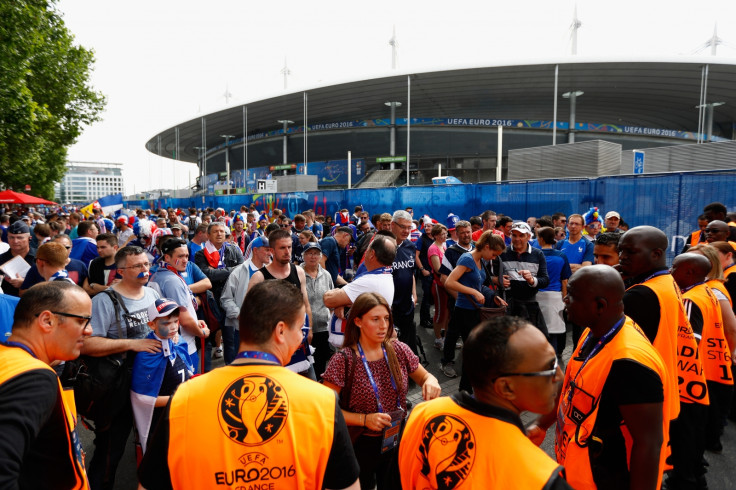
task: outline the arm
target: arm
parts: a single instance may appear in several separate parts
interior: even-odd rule
[[[722,320],[724,331],[724,335],[727,341],[730,350],[732,354],[736,351],[736,319],[729,303],[728,300],[719,300],[722,314]]]
[[[144,352],[156,353],[161,351],[161,342],[155,339],[112,339],[104,337],[93,337],[85,338],[81,354],[88,355],[94,357],[100,357],[125,352],[131,350],[137,352]]]
[[[263,275],[264,274],[259,271],[257,271],[250,277],[248,285],[248,291],[250,291],[255,285],[260,283],[264,281],[265,279]]]
[[[446,292],[456,300],[457,298],[457,292],[446,287],[446,283],[449,275],[441,274],[440,279],[440,284],[444,287],[445,287]]]
[[[239,316],[240,306],[236,303],[235,298],[237,287],[242,283],[240,273],[243,269],[240,269],[233,272],[228,279],[224,287],[220,298],[221,306],[225,311],[227,318],[235,319]],[[246,269],[245,277],[247,278],[248,274]],[[246,283],[241,286],[246,288]]]
[[[417,300],[416,281],[416,276],[412,276],[412,300],[415,306],[417,304]]]
[[[212,284],[209,278],[205,278],[199,281],[189,285],[190,290],[195,294],[203,293],[212,288]]]
[[[485,298],[481,292],[467,286],[462,285],[459,281],[459,278],[471,269],[461,265],[457,265],[445,282],[445,288],[449,291],[455,291],[456,293],[462,293],[474,299],[482,305],[485,301]]]
[[[351,426],[356,426],[365,427],[370,430],[378,432],[391,425],[391,415],[384,413],[372,413],[368,414],[353,412],[342,410],[343,417],[345,418],[346,425]],[[323,381],[324,385],[334,390],[339,395],[341,388],[328,381]]]
[[[562,280],[561,281],[561,290],[562,296],[563,298],[567,296],[567,284],[568,280],[566,279]]]
[[[326,307],[332,309],[344,306],[348,306],[352,304],[352,302],[345,291],[339,288],[335,288],[326,292],[323,297],[323,301]]]
[[[313,332],[312,313],[311,306],[308,295],[306,287],[306,278],[305,274],[304,269],[300,267],[296,267],[298,277],[300,281],[302,294],[305,307],[305,311],[308,319],[309,330],[308,337],[308,343],[311,344]]]
[[[415,256],[415,263],[417,268],[423,276],[427,276],[430,275],[430,271],[423,267],[423,265],[421,261],[420,260],[419,250],[417,250]]]
[[[436,378],[426,370],[423,366],[419,365],[417,369],[408,376],[418,385],[422,387],[422,395],[424,400],[427,401],[438,397],[441,393],[441,388]]]
[[[656,488],[658,477],[661,447],[663,443],[662,423],[663,411],[663,403],[646,403],[644,404],[620,405],[619,408],[625,424],[633,440],[630,458],[630,486],[631,490],[640,489],[652,489]]]
[[[204,320],[199,320],[191,315],[186,309],[182,309],[180,312],[179,322],[181,327],[188,333],[193,336],[205,338],[209,336],[210,331]]]
[[[439,271],[441,264],[439,257],[440,256],[434,255],[433,254],[430,258],[430,263],[432,267],[432,268],[435,272],[439,272]]]
[[[168,404],[170,397],[171,396],[157,396],[154,406],[155,407],[164,407]]]

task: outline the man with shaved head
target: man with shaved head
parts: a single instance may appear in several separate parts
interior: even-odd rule
[[[691,461],[697,457],[694,444],[682,437],[683,433],[679,426],[689,426],[699,410],[695,405],[708,405],[708,394],[703,375],[703,371],[692,329],[686,314],[679,289],[666,265],[667,236],[660,230],[650,226],[639,226],[625,232],[619,244],[619,269],[628,287],[623,299],[625,313],[634,320],[661,355],[667,367],[674,391],[673,397],[679,397],[679,403],[675,402],[669,415],[673,470],[667,481],[670,488],[695,488],[696,480],[703,477],[692,471]]]
[[[726,222],[719,220],[714,220],[708,224],[704,231],[707,243],[712,243],[720,241],[724,241],[729,243],[733,246],[736,245],[729,237],[730,233],[730,227]]]
[[[696,339],[699,339],[699,352],[704,364],[704,371],[710,399],[710,406],[702,408],[696,425],[688,428],[693,433],[691,438],[698,446],[701,455],[706,447],[715,452],[722,452],[722,445],[720,440],[723,430],[723,421],[729,408],[733,389],[733,378],[729,347],[725,337],[719,300],[705,282],[711,269],[711,263],[705,256],[693,253],[685,253],[675,258],[672,265],[672,274],[683,293],[684,302]]]
[[[661,357],[630,318],[624,315],[624,283],[615,269],[604,265],[593,265],[579,270],[570,279],[565,300],[568,315],[572,321],[586,328],[568,364],[556,412],[541,417],[536,425],[529,428],[531,440],[541,443],[548,427],[557,422],[555,449],[558,463],[564,464],[569,484],[575,488],[660,488],[668,439],[670,405],[676,401],[669,388],[671,380]]]

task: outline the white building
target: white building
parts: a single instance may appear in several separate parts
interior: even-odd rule
[[[67,171],[61,182],[55,185],[55,200],[60,203],[88,203],[107,195],[125,192],[122,173],[122,163],[76,162],[69,161],[67,165]]]

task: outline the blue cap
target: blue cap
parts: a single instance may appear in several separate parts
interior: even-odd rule
[[[460,220],[458,216],[452,213],[449,213],[446,220],[446,225],[448,229],[448,231],[453,230],[456,228],[456,223]]]
[[[251,243],[251,249],[262,247],[269,247],[269,242],[267,237],[263,236],[257,236]]]

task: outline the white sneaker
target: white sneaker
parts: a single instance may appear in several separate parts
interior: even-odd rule
[[[214,359],[218,359],[223,357],[223,351],[222,347],[218,347],[213,351],[212,358]]]
[[[438,350],[442,351],[444,347],[444,339],[439,338],[434,340],[434,345]]]
[[[444,365],[440,364],[440,367],[444,375],[448,377],[449,378],[454,378],[458,376],[454,368],[454,362],[448,362],[448,363]]]
[[[458,339],[455,345],[456,350],[457,349],[461,349],[463,346],[463,344],[462,339]]]

